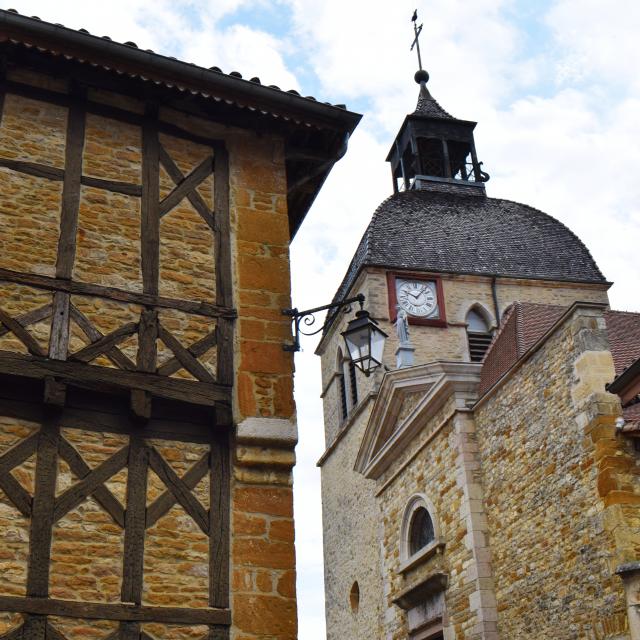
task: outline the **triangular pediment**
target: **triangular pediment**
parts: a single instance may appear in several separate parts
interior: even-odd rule
[[[420,431],[430,416],[434,415],[452,394],[457,394],[460,408],[466,408],[476,401],[481,364],[437,361],[427,364],[388,372],[383,379],[367,425],[356,461],[355,469],[370,478],[377,478]]]

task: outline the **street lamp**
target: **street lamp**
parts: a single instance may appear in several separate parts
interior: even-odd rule
[[[300,350],[300,335],[314,335],[324,330],[328,325],[329,317],[320,328],[309,331],[303,331],[300,326],[301,320],[305,327],[309,327],[315,324],[315,313],[332,309],[350,311],[350,305],[356,302],[360,303],[360,308],[356,313],[356,317],[349,322],[346,329],[340,334],[344,337],[349,355],[353,363],[367,376],[376,368],[382,364],[382,357],[385,339],[388,335],[378,327],[376,322],[364,308],[365,295],[359,293],[357,296],[304,311],[300,311],[296,308],[290,309],[283,309],[282,313],[292,318],[294,338],[294,343],[282,345],[285,351],[295,352]]]
[[[346,330],[342,333],[352,362],[368,377],[373,370],[382,364],[382,360],[384,345],[387,334],[380,329],[367,311],[362,308],[356,312],[356,317],[348,323]]]

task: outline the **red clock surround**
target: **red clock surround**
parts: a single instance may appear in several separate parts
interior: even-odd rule
[[[409,324],[442,327],[447,326],[442,281],[440,277],[433,275],[421,273],[407,272],[387,272],[387,277],[389,308],[389,318],[392,323],[396,321],[397,315],[396,307],[397,303],[396,284],[396,279],[409,280],[421,280],[435,283],[439,316],[438,318],[422,318],[409,315],[408,318]]]

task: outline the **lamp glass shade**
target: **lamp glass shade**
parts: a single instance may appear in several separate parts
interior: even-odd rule
[[[346,330],[342,333],[352,362],[367,376],[377,367],[381,365],[385,340],[387,336],[376,324],[374,320],[370,318],[367,311],[358,311],[355,318],[349,322]]]

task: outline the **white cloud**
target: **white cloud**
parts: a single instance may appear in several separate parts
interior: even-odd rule
[[[561,56],[556,71],[558,82],[565,83],[580,81],[586,84],[598,84],[623,85],[634,91],[640,90],[640,77],[637,72],[640,59],[637,43],[637,35],[640,31],[640,4],[627,0],[609,0],[605,5],[599,0],[558,0],[544,18],[554,35],[556,51]]]
[[[529,23],[516,20],[517,3],[510,0],[474,4],[464,0],[432,0],[421,10],[423,60],[432,77],[430,88],[443,107],[458,117],[479,121],[475,136],[479,153],[493,179],[488,185],[489,195],[524,202],[548,212],[569,225],[589,247],[606,276],[616,282],[610,293],[614,308],[640,310],[638,295],[640,268],[636,255],[640,229],[639,185],[640,157],[640,84],[637,34],[640,30],[640,3],[613,0],[604,8],[601,0],[555,0],[544,16],[533,10],[529,20],[537,20],[534,36],[526,32]],[[391,179],[384,158],[405,114],[414,108],[418,90],[411,79],[418,63],[409,49],[412,38],[410,18],[415,5],[408,0],[359,2],[352,0],[280,0],[274,7],[292,12],[283,17],[280,33],[268,33],[262,24],[219,23],[238,9],[264,8],[264,0],[184,1],[113,0],[109,3],[88,3],[82,9],[76,1],[14,0],[19,12],[126,41],[208,66],[216,65],[227,71],[238,69],[247,78],[257,74],[264,83],[296,89],[302,76],[308,82],[315,75],[320,88],[304,86],[300,90],[324,100],[366,105],[365,117],[353,137],[346,157],[336,165],[293,244],[294,304],[302,309],[330,301],[375,207],[391,192]],[[319,472],[314,465],[324,447],[318,359],[312,354],[316,341],[308,338],[296,360],[296,392],[300,430],[296,476],[296,504],[301,640],[324,639],[319,486]],[[284,32],[291,17],[294,30]]]

